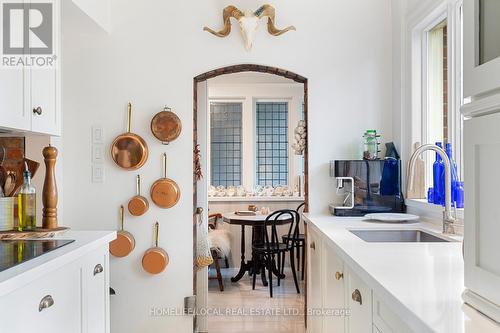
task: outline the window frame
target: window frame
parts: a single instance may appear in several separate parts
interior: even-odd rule
[[[459,109],[463,103],[462,60],[463,56],[462,49],[462,40],[463,32],[461,12],[463,4],[463,0],[450,0],[442,2],[429,13],[418,21],[411,30],[411,130],[409,134],[409,150],[411,155],[414,142],[427,143],[428,138],[426,125],[428,122],[429,104],[427,91],[429,86],[428,77],[428,32],[442,21],[447,19],[447,46],[448,54],[447,58],[448,66],[448,137],[454,148],[454,158],[457,164],[459,177],[463,180],[463,117]],[[430,153],[423,156],[426,163],[426,184],[430,183],[428,178],[433,176],[427,171],[430,160],[434,158]]]

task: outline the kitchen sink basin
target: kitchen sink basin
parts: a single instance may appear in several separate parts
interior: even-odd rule
[[[453,240],[441,238],[421,230],[350,230],[350,232],[354,234],[358,237],[367,242],[419,242],[423,243],[440,242],[449,242]]]

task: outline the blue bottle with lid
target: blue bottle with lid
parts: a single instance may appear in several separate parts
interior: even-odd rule
[[[433,184],[434,194],[433,199],[434,197],[433,203],[438,205],[444,203],[444,164],[442,159],[440,155],[436,152],[436,159],[433,165]],[[436,142],[436,146],[441,148],[443,147],[441,142]]]
[[[458,173],[457,166],[453,158],[452,144],[448,143],[447,143],[445,147],[446,147],[446,153],[450,161],[451,167],[451,183],[452,205],[454,205],[457,200],[457,193]],[[444,197],[442,205],[444,206]],[[444,176],[443,174],[443,178],[444,180]]]

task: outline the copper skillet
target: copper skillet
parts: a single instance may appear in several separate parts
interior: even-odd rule
[[[144,214],[149,208],[149,203],[147,199],[143,196],[141,194],[141,179],[140,175],[137,175],[136,182],[136,194],[133,198],[129,200],[128,207],[128,209],[131,215],[136,216],[140,216]]]
[[[144,254],[142,260],[142,265],[145,271],[151,274],[158,274],[162,272],[167,266],[169,262],[169,257],[166,251],[158,246],[158,242],[159,224],[157,221],[155,224],[155,246],[147,250]]]
[[[151,187],[150,193],[152,200],[155,204],[161,208],[170,208],[176,205],[180,198],[180,189],[177,183],[173,180],[167,178],[167,161],[166,153],[163,154],[163,178],[156,180]]]
[[[156,114],[153,118],[151,122],[151,130],[154,136],[164,144],[168,144],[178,138],[181,133],[182,129],[182,125],[180,120],[178,116],[173,112],[171,108],[165,106],[163,111]]]
[[[121,168],[127,170],[134,170],[143,166],[148,157],[148,147],[144,139],[138,135],[131,132],[131,119],[132,107],[131,103],[128,103],[128,109],[127,132],[116,137],[111,146],[111,156],[114,162]]]
[[[124,257],[131,253],[135,247],[135,240],[132,234],[124,230],[124,208],[122,205],[120,208],[120,214],[121,230],[117,234],[117,238],[109,244],[109,250],[112,255],[116,257]]]

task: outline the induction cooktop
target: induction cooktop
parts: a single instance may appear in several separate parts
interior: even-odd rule
[[[0,272],[8,269],[32,259],[38,257],[51,251],[71,243],[75,240],[47,240],[4,240],[0,241]]]

